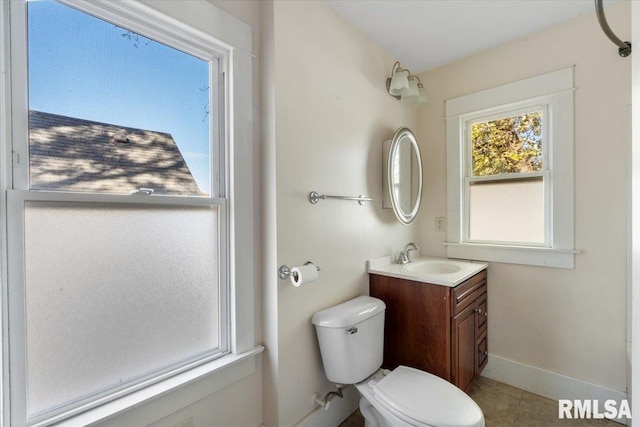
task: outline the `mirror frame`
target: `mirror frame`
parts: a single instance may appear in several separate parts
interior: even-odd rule
[[[408,127],[401,127],[395,132],[389,148],[389,153],[387,163],[387,169],[388,177],[387,181],[389,194],[394,212],[397,218],[402,224],[407,225],[411,224],[415,219],[421,203],[423,183],[423,175],[421,153],[415,136]],[[394,168],[395,160],[400,144],[403,138],[408,138],[413,149],[413,153],[417,159],[418,181],[418,189],[415,202],[411,212],[407,214],[403,212],[392,188],[392,177]]]

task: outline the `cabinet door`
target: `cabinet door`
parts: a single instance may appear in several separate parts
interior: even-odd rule
[[[473,382],[475,378],[477,361],[476,320],[476,314],[477,304],[471,304],[456,316],[454,318],[452,324],[452,362],[453,384],[465,391]]]
[[[370,275],[370,294],[386,303],[384,342],[384,357],[383,368],[394,369],[400,365],[412,367],[434,374],[448,381],[451,381],[451,318],[449,298],[450,288],[447,287],[376,275]]]

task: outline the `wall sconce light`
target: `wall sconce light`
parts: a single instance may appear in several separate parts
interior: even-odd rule
[[[386,84],[387,90],[390,95],[404,102],[423,103],[427,103],[428,101],[424,88],[418,77],[414,75],[412,75],[408,69],[404,69],[399,62],[395,62],[392,68],[392,77],[386,79]]]

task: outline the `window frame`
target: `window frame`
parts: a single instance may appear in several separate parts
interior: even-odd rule
[[[1,3],[0,64],[6,72],[0,78],[5,96],[0,101],[0,123],[6,124],[0,136],[0,161],[6,174],[0,175],[1,203],[0,221],[2,225],[1,246],[3,351],[2,356],[2,420],[6,425],[27,426],[89,424],[118,415],[135,407],[138,418],[151,422],[255,372],[255,358],[264,348],[255,344],[254,274],[253,179],[252,162],[247,162],[242,156],[252,157],[252,80],[251,27],[210,5],[203,6],[209,18],[222,25],[206,32],[196,29],[197,19],[190,25],[173,17],[181,12],[171,5],[148,6],[140,2],[57,0],[61,3],[109,22],[115,22],[140,34],[188,53],[208,51],[220,60],[220,85],[211,85],[211,99],[219,99],[221,104],[211,103],[211,133],[217,133],[220,144],[211,147],[211,156],[220,162],[211,163],[211,194],[207,196],[141,196],[28,190],[28,121],[26,34],[26,4],[24,0]],[[24,395],[24,361],[14,351],[25,338],[15,336],[18,323],[13,312],[9,318],[9,307],[20,307],[20,293],[8,291],[23,282],[24,256],[16,256],[25,242],[21,232],[8,236],[5,231],[21,225],[21,206],[27,200],[71,201],[191,206],[217,206],[221,214],[221,264],[220,288],[226,292],[223,319],[226,326],[225,352],[161,374],[157,377],[90,403],[40,419],[26,420],[26,403]],[[170,399],[165,394],[188,384],[194,384],[188,398]],[[139,405],[163,400],[163,405],[150,411]],[[239,263],[248,267],[236,272],[235,265]],[[214,117],[223,117],[223,122],[215,123]]]
[[[573,191],[574,167],[573,163],[574,149],[574,66],[564,69],[507,84],[445,101],[447,176],[447,218],[449,226],[445,244],[448,257],[563,268],[574,268],[575,254],[580,252],[574,249],[574,200]],[[478,241],[469,240],[469,178],[471,171],[470,124],[483,118],[504,117],[512,112],[527,110],[534,111],[542,106],[546,111],[546,131],[543,135],[543,176],[545,199],[545,243]],[[512,174],[505,174],[504,177],[513,178]],[[497,179],[501,174],[485,180]]]

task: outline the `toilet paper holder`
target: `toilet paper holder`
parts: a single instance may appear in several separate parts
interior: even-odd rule
[[[291,276],[291,270],[287,265],[283,265],[279,267],[278,271],[278,275],[280,279],[284,280]],[[304,265],[314,265],[317,271],[321,271],[320,267],[316,265],[312,262],[311,261],[307,261]]]

